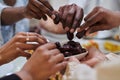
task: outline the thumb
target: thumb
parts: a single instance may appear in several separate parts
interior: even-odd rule
[[[105,30],[107,30],[107,26],[105,25],[94,25],[96,26],[92,26],[89,28],[88,29],[86,33],[86,35],[88,35],[95,32]]]

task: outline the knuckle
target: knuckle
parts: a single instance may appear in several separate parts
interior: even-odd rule
[[[56,44],[54,43],[49,43],[47,44],[52,45],[56,47]]]
[[[35,41],[38,41],[39,40],[37,36],[34,36]]]
[[[62,60],[64,60],[64,55],[63,54],[59,54]]]
[[[74,19],[75,23],[76,23],[81,19],[77,17],[77,18]]]
[[[99,14],[101,14],[101,15],[105,13],[106,12],[102,9],[99,9]]]
[[[17,41],[21,41],[22,37],[20,36],[16,36],[14,40]]]
[[[46,60],[48,60],[50,57],[50,55],[46,53],[49,53],[45,51],[44,53],[43,51],[42,57]]]
[[[96,6],[94,9],[94,10],[98,10],[102,8],[100,6]]]
[[[72,5],[73,6],[77,6],[74,2]]]
[[[18,47],[20,43],[19,42],[15,42],[14,46],[17,47]]]
[[[55,49],[56,54],[57,53],[60,53],[60,50],[59,49]]]
[[[74,15],[74,12],[73,11],[69,11],[68,14],[68,16],[70,16]]]
[[[82,16],[83,14],[84,16],[84,11],[82,7],[80,12]]]
[[[41,46],[36,49],[37,52],[41,52],[41,54],[44,50],[45,49]]]
[[[21,32],[17,33],[17,35],[23,35],[24,33],[25,32]]]

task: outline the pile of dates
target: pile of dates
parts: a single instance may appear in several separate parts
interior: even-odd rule
[[[86,52],[86,49],[82,48],[82,47],[79,42],[71,41],[68,42],[62,46],[61,45],[59,42],[56,42],[57,47],[60,51],[60,52],[64,54],[65,57],[71,56],[79,54]]]

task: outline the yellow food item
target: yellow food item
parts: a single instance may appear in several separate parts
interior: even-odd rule
[[[26,50],[25,52],[30,53],[28,54],[33,54],[34,50]]]
[[[113,43],[109,41],[106,41],[104,44],[104,48],[109,51],[113,52],[117,52],[120,51],[120,45],[118,44]]]
[[[48,80],[62,80],[62,75],[58,72],[54,77],[50,77],[50,79]]]
[[[82,45],[84,46],[83,47],[87,49],[88,48],[92,47],[93,46],[97,48],[98,50],[99,48],[99,47],[98,43],[93,40],[91,40],[87,43]]]
[[[116,40],[120,40],[120,36],[119,35],[115,35],[114,38]]]

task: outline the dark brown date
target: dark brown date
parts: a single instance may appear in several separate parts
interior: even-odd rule
[[[86,52],[86,49],[82,48],[82,45],[81,47],[80,43],[72,41],[70,41],[68,42],[62,46],[61,46],[59,42],[56,42],[56,45],[58,49],[59,49],[61,53],[64,53],[62,54],[66,57],[70,56],[75,55]]]
[[[67,37],[70,41],[74,38],[74,34],[69,32],[67,32]]]
[[[60,16],[58,12],[56,11],[53,12],[55,16],[55,19],[53,20],[55,24],[58,24],[60,21]]]
[[[84,30],[82,31],[77,33],[76,35],[79,39],[85,36],[86,32],[86,30]]]

